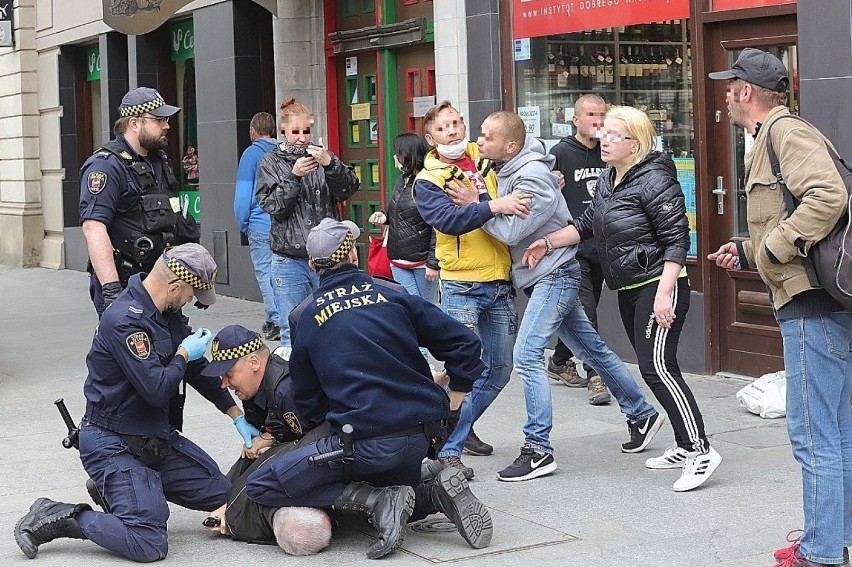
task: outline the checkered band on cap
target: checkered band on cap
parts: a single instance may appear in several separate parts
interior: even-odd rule
[[[202,290],[210,290],[214,288],[212,283],[205,282],[199,277],[192,273],[180,262],[174,259],[168,259],[166,263],[167,267],[180,279],[187,283],[195,289]]]
[[[351,231],[347,231],[347,233],[342,244],[338,248],[329,258],[311,259],[315,264],[322,266],[332,266],[344,261],[355,244],[355,238]]]
[[[144,103],[120,108],[119,110],[121,118],[141,115],[166,105],[164,100],[159,94],[152,100]]]
[[[235,360],[252,353],[264,346],[264,342],[258,334],[255,338],[246,343],[237,346],[232,348],[221,350],[219,348],[219,343],[218,339],[214,340],[212,347],[212,359],[214,362],[219,361],[224,361]]]

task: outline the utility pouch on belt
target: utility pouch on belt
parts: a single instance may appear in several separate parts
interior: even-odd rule
[[[167,440],[154,437],[150,437],[130,435],[121,435],[121,437],[127,447],[129,452],[149,467],[157,467],[169,453],[170,446]]]
[[[447,425],[445,421],[438,421],[424,424],[424,432],[430,441],[430,446],[428,452],[428,457],[431,459],[437,459],[437,457],[448,437]]]
[[[179,431],[182,431],[183,421],[183,414],[186,397],[186,382],[182,380],[178,393],[171,398],[169,406],[169,424]]]
[[[167,195],[159,193],[155,194],[145,194],[141,195],[142,218],[143,232],[146,234],[154,234],[164,232],[171,232],[174,226],[178,221],[179,215],[173,210],[171,201]]]

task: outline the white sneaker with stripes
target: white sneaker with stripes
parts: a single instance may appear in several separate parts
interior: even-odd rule
[[[658,457],[653,457],[646,460],[645,466],[650,469],[671,469],[682,468],[689,455],[688,451],[678,446],[673,446],[666,449],[662,455]]]
[[[683,471],[681,477],[673,484],[673,490],[677,492],[685,492],[696,488],[700,486],[709,478],[722,462],[722,458],[717,451],[711,447],[707,453],[690,452],[683,466]]]

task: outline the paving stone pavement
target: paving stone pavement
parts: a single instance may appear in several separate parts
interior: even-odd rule
[[[733,393],[744,384],[730,379],[693,375],[688,378],[701,407],[712,443],[725,460],[710,481],[695,492],[676,494],[670,488],[680,472],[646,470],[643,460],[662,452],[673,440],[667,425],[643,454],[620,454],[618,445],[628,437],[625,423],[615,404],[597,408],[587,405],[585,390],[574,390],[552,382],[554,413],[553,444],[559,469],[551,476],[523,483],[497,482],[496,473],[518,456],[525,413],[521,380],[516,375],[476,426],[479,436],[496,447],[493,457],[463,457],[477,471],[471,489],[490,508],[494,521],[494,543],[485,550],[471,550],[456,533],[408,532],[403,549],[381,563],[412,566],[447,563],[505,566],[511,565],[763,567],[773,565],[772,551],[783,545],[786,532],[801,525],[801,486],[798,468],[791,456],[784,420],[763,420],[738,407]],[[87,275],[78,272],[0,267],[0,321],[0,383],[5,409],[0,435],[0,528],[0,565],[79,566],[95,567],[126,562],[86,541],[63,540],[43,545],[35,563],[29,563],[11,537],[14,524],[37,496],[86,503],[85,476],[75,451],[61,448],[65,428],[52,402],[62,396],[77,420],[85,407],[81,389],[86,375],[85,358],[97,320],[87,296]],[[315,566],[370,563],[363,554],[370,540],[368,528],[345,528],[335,534],[330,548],[312,558],[287,557],[278,547],[241,544],[204,531],[200,524],[205,514],[171,506],[169,565],[225,564]],[[211,453],[225,471],[236,457],[240,440],[229,420],[191,390],[186,409],[185,434]],[[193,325],[216,329],[235,322],[258,329],[264,320],[260,303],[223,297],[207,312],[187,308]],[[433,517],[437,528],[447,527],[439,518]]]

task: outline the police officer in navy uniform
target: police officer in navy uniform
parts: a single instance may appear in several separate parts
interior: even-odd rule
[[[15,540],[28,557],[35,558],[39,545],[61,537],[86,539],[136,562],[150,562],[166,557],[168,546],[166,526],[169,515],[168,501],[192,509],[213,511],[224,503],[231,485],[210,456],[179,433],[182,383],[186,382],[235,421],[240,436],[250,439],[257,435],[220,381],[201,375],[207,364],[204,354],[213,334],[202,327],[193,333],[180,309],[194,297],[208,305],[215,302],[214,282],[216,265],[208,251],[198,244],[184,244],[164,252],[148,274],[132,275],[127,289],[102,316],[86,361],[89,373],[83,389],[87,402],[79,436],[80,461],[111,512],[95,512],[86,504],[68,504],[39,497],[15,527]]]
[[[181,208],[178,183],[165,152],[170,118],[181,109],[167,104],[155,89],[140,87],[127,92],[119,107],[120,117],[114,125],[115,139],[107,143],[86,160],[81,169],[80,217],[90,259],[90,295],[99,316],[117,297],[133,274],[150,271],[155,261],[168,246],[189,242],[198,242],[198,228],[194,219]]]
[[[448,418],[450,407],[457,408],[482,371],[479,339],[474,333],[424,299],[407,293],[401,286],[359,273],[355,243],[361,232],[353,222],[324,219],[308,235],[306,245],[312,267],[321,279],[319,287],[289,315],[293,346],[290,362],[296,408],[307,429],[327,420],[335,433],[264,463],[247,479],[246,492],[253,501],[269,506],[329,507],[366,513],[378,531],[378,539],[368,548],[367,557],[380,558],[392,552],[402,543],[403,527],[414,511],[415,489],[421,482],[421,463],[429,451],[434,425]],[[470,545],[479,548],[490,544],[492,527],[487,509],[473,496],[462,473],[454,469],[444,469],[424,487],[432,498],[424,499],[449,516]],[[314,469],[308,466],[309,457],[341,448],[340,432],[346,423],[354,427],[354,459],[350,462],[332,462]],[[433,379],[428,365],[418,347],[427,347],[436,358],[443,361],[450,378],[448,395]]]
[[[322,534],[314,533],[299,551],[300,555],[319,552],[329,542],[331,523],[324,511],[318,518],[325,518],[325,522],[317,521],[317,510],[290,514],[277,514],[279,507],[264,506],[250,500],[245,493],[245,481],[264,461],[331,434],[327,422],[307,433],[295,407],[292,382],[288,362],[282,355],[289,349],[280,346],[271,352],[259,334],[239,325],[230,325],[218,332],[212,343],[212,361],[203,372],[207,376],[221,378],[221,385],[230,389],[241,401],[248,421],[259,428],[262,433],[243,446],[241,458],[232,466],[227,476],[232,481],[232,487],[226,504],[209,515],[203,525],[229,535],[235,540],[270,544],[279,543],[289,554],[298,546],[287,545],[287,539],[296,540],[299,533],[314,532],[326,532]]]

